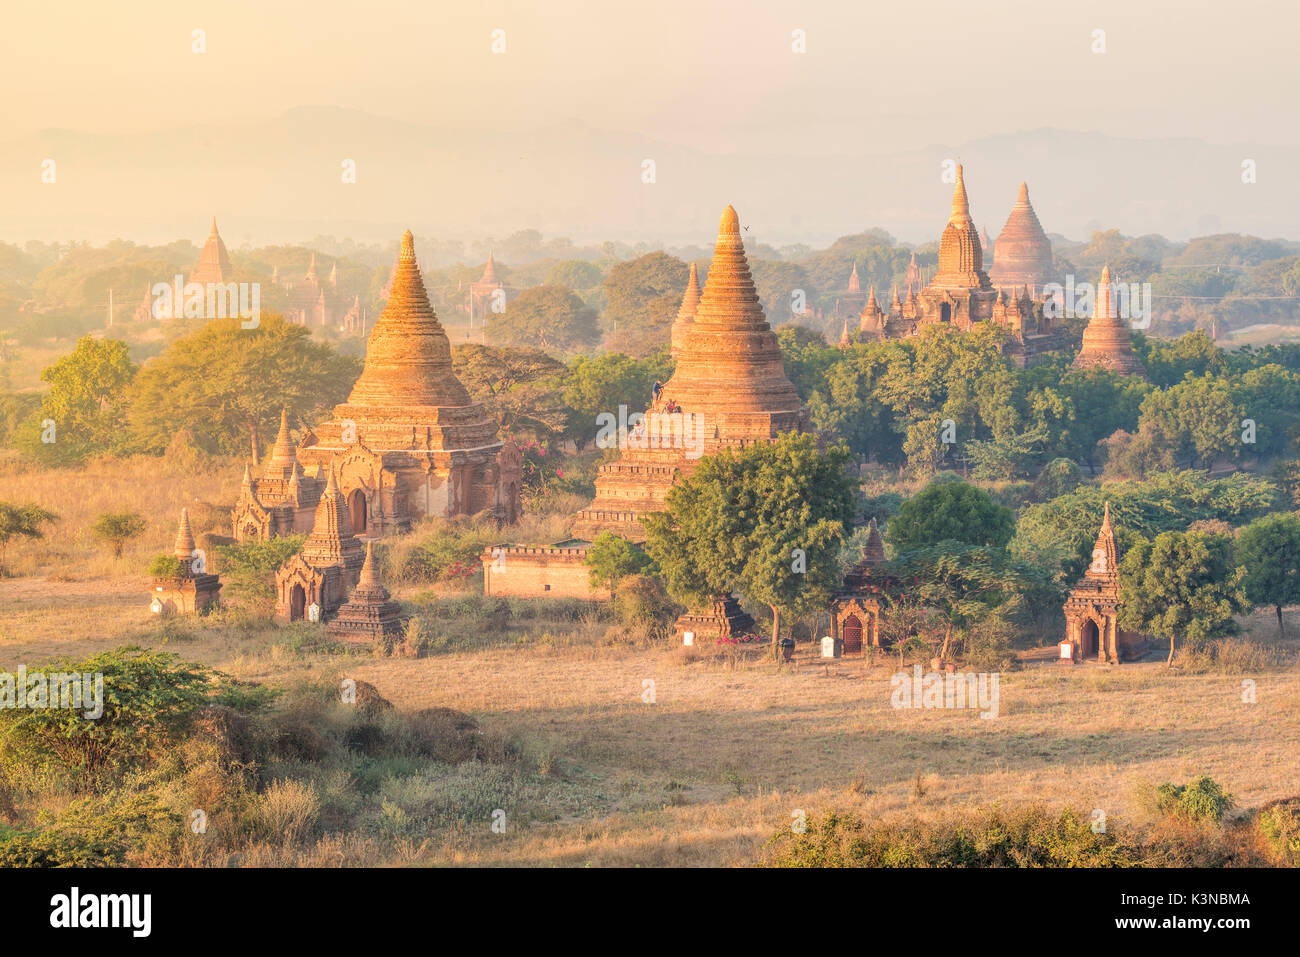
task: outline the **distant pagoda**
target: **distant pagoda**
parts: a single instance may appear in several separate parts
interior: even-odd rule
[[[232,273],[232,268],[226,245],[219,234],[216,219],[214,215],[209,235],[200,253],[199,259],[187,282],[204,284],[211,283],[223,283],[230,280]]]
[[[989,278],[995,286],[1025,286],[1033,290],[1052,280],[1053,262],[1051,243],[1040,223],[1030,201],[1026,183],[1022,182],[1019,188],[1018,198],[995,244],[995,260],[989,271]]]
[[[671,354],[674,359],[678,357],[697,310],[701,294],[696,263],[692,262],[689,268],[688,284],[681,305],[671,328],[670,337]]]
[[[1129,324],[1119,317],[1107,265],[1103,269],[1095,298],[1094,315],[1083,333],[1081,350],[1072,364],[1076,368],[1105,368],[1117,373],[1147,378],[1147,373],[1141,361],[1133,351]]]

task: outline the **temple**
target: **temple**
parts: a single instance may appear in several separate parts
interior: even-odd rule
[[[507,300],[514,298],[515,290],[505,286],[497,277],[494,255],[491,250],[481,278],[470,285],[466,296],[465,305],[471,327],[477,319],[481,325],[491,313],[498,313],[504,310]]]
[[[859,316],[866,302],[867,296],[862,292],[860,279],[854,262],[846,290],[840,293],[836,301],[834,317],[845,320]]]
[[[979,322],[991,322],[1005,332],[1001,348],[1004,354],[1023,367],[1039,361],[1049,353],[1067,347],[1065,333],[1043,308],[1046,298],[1033,285],[1011,284],[1007,287],[997,287],[983,267],[983,242],[971,216],[962,167],[958,166],[950,216],[940,240],[938,269],[921,291],[910,285],[906,301],[900,300],[897,288],[888,311],[882,309],[871,294],[861,312],[857,339],[895,339],[918,334],[923,327],[942,324],[967,332]],[[1019,224],[1025,217],[1013,211],[1012,218]]]
[[[290,455],[287,423],[284,419],[276,447],[258,479],[247,474],[231,523],[238,540],[301,532],[326,474],[334,470],[349,513],[351,534],[374,537],[407,531],[419,518],[486,515],[504,523],[519,518],[522,457],[515,447],[498,439],[497,426],[479,403],[473,401],[453,372],[449,341],[430,304],[415,257],[413,237],[409,230],[403,236],[390,296],[368,339],[364,368],[346,403],[335,407],[332,419],[302,432],[296,449]]]
[[[343,605],[348,591],[358,583],[364,559],[360,542],[353,533],[345,500],[336,480],[335,470],[330,467],[327,481],[316,508],[313,527],[300,552],[286,561],[275,573],[276,604],[275,619],[281,623],[304,619],[322,620]]]
[[[1113,664],[1139,657],[1146,651],[1146,641],[1142,636],[1120,629],[1118,625],[1119,597],[1119,558],[1107,501],[1101,528],[1092,553],[1092,560],[1084,575],[1069,593],[1064,609],[1066,620],[1066,638],[1061,644],[1061,659],[1078,662],[1090,659]]]
[[[232,280],[233,272],[227,248],[219,233],[216,220],[214,215],[209,234],[202,248],[198,260],[185,283],[210,283],[223,284]],[[167,303],[158,303],[158,314],[155,314],[155,299],[152,283],[146,283],[142,301],[133,312],[133,321],[146,322],[158,319],[172,319],[176,313],[183,313],[183,309],[177,309]]]
[[[867,538],[860,559],[846,574],[841,589],[832,596],[830,612],[833,638],[843,654],[861,653],[866,645],[880,646],[881,605],[883,581],[879,570],[886,562],[884,544],[874,517],[869,521]]]
[[[692,271],[673,332],[678,349],[674,374],[653,399],[643,420],[617,439],[621,457],[598,468],[595,499],[574,518],[571,540],[552,546],[499,543],[493,550],[504,560],[501,574],[486,575],[492,594],[592,596],[582,559],[591,540],[601,532],[611,532],[636,543],[645,540],[644,515],[663,510],[666,495],[679,478],[691,474],[701,457],[726,449],[773,440],[784,432],[809,430],[809,416],[786,372],[777,339],[767,322],[746,260],[737,213],[729,205],[722,213],[715,249],[702,292],[698,292],[696,274]],[[720,607],[730,624],[713,619],[716,628],[726,630],[743,625],[733,600],[719,595]]]
[[[218,576],[207,572],[205,557],[196,548],[187,510],[183,507],[172,555],[180,564],[180,574],[176,577],[155,577],[152,582],[151,611],[157,614],[186,613],[203,613],[217,602],[222,586]]]
[[[1105,266],[1096,293],[1093,316],[1083,333],[1081,349],[1073,364],[1075,368],[1101,367],[1117,373],[1147,378],[1147,373],[1139,357],[1133,352],[1130,327],[1127,322],[1119,317],[1110,278],[1109,266]]]
[[[312,252],[307,272],[301,280],[291,284],[279,283],[288,289],[288,301],[284,311],[286,320],[294,324],[312,327],[341,326],[342,305],[337,287],[337,265],[332,266],[328,281],[322,282],[318,273],[315,252]]]
[[[807,431],[810,418],[786,372],[777,339],[766,321],[746,259],[736,210],[729,206],[724,210],[707,280],[682,341],[674,373],[647,411],[644,423],[620,439],[621,458],[598,468],[595,500],[578,514],[572,530],[576,538],[589,540],[601,531],[611,531],[635,542],[645,538],[641,515],[662,509],[665,496],[679,475],[689,474],[702,456],[760,441],[770,441],[786,431]]]

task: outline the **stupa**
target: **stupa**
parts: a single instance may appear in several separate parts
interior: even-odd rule
[[[336,640],[360,643],[377,641],[387,636],[399,635],[403,630],[408,616],[403,615],[397,602],[391,600],[390,593],[382,585],[373,551],[373,542],[367,542],[365,556],[358,583],[345,603],[338,610],[337,614],[326,626],[327,633]]]
[[[218,575],[207,572],[205,555],[197,549],[186,509],[182,508],[172,556],[180,563],[180,574],[175,577],[157,577],[153,578],[151,609],[157,613],[201,613],[217,602],[222,586]]]
[[[595,500],[578,515],[572,531],[577,538],[589,540],[604,529],[638,542],[645,537],[640,515],[662,509],[664,498],[679,474],[689,474],[701,456],[759,441],[770,441],[786,431],[807,431],[810,418],[786,372],[776,336],[766,321],[746,259],[737,213],[730,205],[724,210],[708,275],[691,324],[684,337],[673,374],[649,410],[641,436],[635,430],[620,439],[622,457],[598,469]]]
[[[1043,229],[1030,202],[1026,183],[1021,182],[1016,202],[996,242],[994,263],[989,272],[990,279],[995,286],[1026,286],[1032,291],[1053,279],[1053,263],[1051,243]]]
[[[388,300],[369,336],[363,370],[346,403],[334,407],[333,418],[303,433],[294,457],[308,479],[320,484],[331,467],[337,470],[337,487],[346,500],[352,532],[369,538],[408,530],[413,521],[425,516],[451,517],[486,514],[502,522],[515,522],[520,514],[521,454],[512,443],[505,444],[497,437],[497,426],[480,403],[474,402],[453,372],[449,340],[429,302],[416,259],[413,236],[409,230],[404,233]],[[261,514],[237,508],[235,518],[236,537],[244,538],[246,528],[260,529]],[[264,537],[284,533],[275,529],[258,532]]]
[[[688,284],[681,305],[672,325],[670,335],[670,351],[674,360],[678,356],[697,309],[701,293],[696,263],[692,262],[689,268]]]
[[[1141,360],[1133,353],[1130,327],[1127,322],[1119,317],[1107,265],[1103,268],[1094,303],[1094,315],[1083,333],[1081,349],[1073,364],[1075,368],[1103,367],[1117,373],[1148,378]]]
[[[868,534],[859,560],[846,574],[842,586],[832,598],[830,610],[833,637],[844,654],[861,653],[866,645],[879,646],[881,641],[879,631],[882,612],[882,591],[886,580],[878,571],[886,562],[884,544],[874,516],[868,523]]]
[[[681,338],[675,372],[652,403],[642,424],[618,435],[619,458],[598,468],[595,499],[575,517],[571,539],[551,545],[498,543],[483,553],[486,592],[494,595],[595,597],[583,559],[592,538],[606,530],[635,542],[644,541],[643,515],[662,510],[667,493],[680,476],[689,475],[703,456],[757,442],[772,441],[784,432],[809,430],[809,415],[787,375],[776,337],[766,321],[746,259],[737,214],[729,205],[723,212],[712,261],[691,321]],[[738,627],[745,623],[734,600],[720,595],[712,611],[695,617]],[[696,294],[688,280],[683,306]]]
[[[209,235],[200,253],[199,259],[194,270],[188,278],[187,283],[223,283],[229,280],[232,274],[231,264],[227,249],[218,231],[216,219],[214,215]]]

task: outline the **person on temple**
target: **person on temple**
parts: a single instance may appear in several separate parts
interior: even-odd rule
[[[652,404],[657,403],[663,388],[663,382],[657,379],[652,388]]]

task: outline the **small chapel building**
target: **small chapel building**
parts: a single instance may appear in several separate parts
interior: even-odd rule
[[[1119,600],[1118,552],[1110,518],[1109,503],[1106,503],[1103,521],[1092,555],[1092,560],[1084,575],[1070,592],[1064,607],[1066,622],[1066,638],[1061,644],[1061,659],[1079,662],[1090,660],[1113,664],[1139,657],[1146,651],[1145,637],[1121,629],[1118,624]]]

